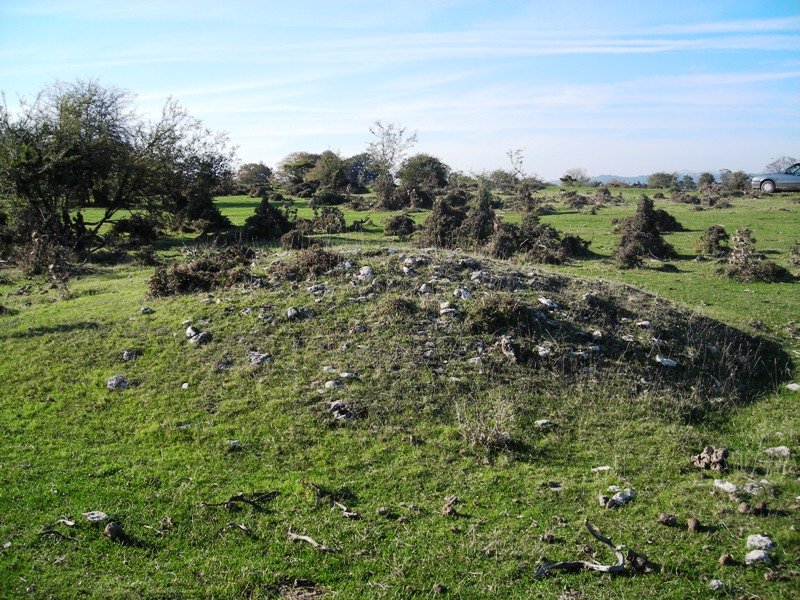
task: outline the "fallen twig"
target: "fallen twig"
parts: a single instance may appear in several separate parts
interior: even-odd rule
[[[345,505],[336,501],[333,501],[333,504],[342,511],[342,515],[346,518],[351,519],[359,519],[360,517],[359,513],[352,511]]]
[[[273,499],[277,496],[277,492],[255,492],[248,494],[241,492],[221,502],[215,503],[202,502],[200,506],[207,507],[213,507],[222,506],[228,510],[232,510],[236,503],[242,503],[250,505],[258,510],[263,510],[262,503]]]
[[[251,529],[246,526],[247,525],[242,524],[238,524],[233,522],[230,522],[220,530],[220,534],[221,533],[226,530],[231,529],[237,529],[241,531],[249,537],[255,537]]]
[[[303,541],[309,544],[314,547],[314,548],[323,552],[334,552],[338,550],[338,548],[326,546],[318,542],[309,536],[293,533],[290,528],[287,534],[287,539],[293,542],[298,541]]]
[[[626,566],[625,555],[623,554],[622,547],[615,546],[611,540],[601,534],[585,519],[584,524],[594,538],[611,549],[617,559],[615,564],[605,565],[589,561],[570,561],[541,564],[534,575],[537,578],[542,577],[552,570],[561,570],[576,571],[584,569],[597,571],[607,573],[620,573],[624,571]]]

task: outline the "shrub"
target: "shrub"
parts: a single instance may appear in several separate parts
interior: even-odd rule
[[[157,223],[152,219],[138,214],[134,214],[129,217],[121,219],[115,222],[112,227],[112,233],[119,235],[127,235],[132,243],[154,242],[158,236]]]
[[[458,235],[461,239],[463,244],[470,247],[478,247],[484,245],[494,233],[495,214],[491,206],[492,200],[492,196],[487,187],[482,186],[479,191],[476,199],[469,207],[466,213],[464,220],[459,229]]]
[[[520,250],[526,252],[530,259],[545,264],[560,264],[571,258],[580,258],[588,255],[589,242],[577,236],[571,235],[566,236],[562,239],[561,234],[553,227],[540,221],[536,213],[531,211],[526,213],[523,217],[520,229]]]
[[[657,209],[653,211],[656,228],[661,232],[670,232],[683,231],[684,229],[682,225],[678,222],[676,218],[671,215],[666,211],[662,209]]]
[[[346,228],[346,223],[345,218],[341,210],[335,207],[323,207],[319,212],[316,208],[314,212],[313,227],[314,231],[328,234],[332,234],[344,232]]]
[[[521,235],[519,227],[514,224],[508,223],[499,223],[490,239],[488,247],[489,254],[495,258],[508,259],[519,251]]]
[[[297,250],[309,248],[314,244],[315,240],[312,238],[306,235],[299,229],[294,229],[280,237],[281,246],[283,250]]]
[[[275,241],[279,239],[293,227],[284,214],[270,204],[269,197],[263,197],[254,214],[245,221],[244,228],[244,236],[249,239],[255,239],[267,241]]]
[[[566,190],[561,192],[563,200],[567,206],[574,210],[580,210],[589,204],[589,199],[585,196],[579,194],[573,190]]]
[[[157,267],[148,284],[150,292],[153,296],[165,296],[206,291],[219,287],[226,287],[243,280],[249,273],[249,263],[255,256],[255,252],[248,247],[236,245],[220,247],[210,246],[203,247],[199,246],[189,249],[183,263],[174,263]]]
[[[314,193],[309,204],[311,208],[318,208],[322,206],[337,206],[346,202],[347,198],[343,195],[335,191],[328,189],[320,189]]]
[[[724,227],[720,225],[715,225],[707,228],[701,237],[698,243],[698,251],[704,254],[715,255],[720,255],[727,251],[727,243],[730,237]]]
[[[644,194],[638,204],[636,213],[622,221],[618,227],[621,234],[616,256],[621,267],[630,268],[641,265],[642,258],[649,256],[661,259],[673,258],[677,256],[675,249],[662,238],[657,223],[657,218],[653,205],[653,201]]]
[[[384,227],[384,235],[391,236],[397,236],[401,238],[405,238],[409,236],[414,232],[415,224],[413,220],[408,216],[404,214],[391,217],[386,223]]]
[[[755,252],[755,239],[750,229],[746,227],[736,231],[733,237],[733,246],[729,256],[729,264],[725,271],[728,276],[743,282],[764,282],[768,283],[791,280],[792,277],[788,270],[766,259],[761,255]]]
[[[423,247],[428,246],[444,248],[455,248],[458,244],[458,238],[453,233],[459,230],[465,218],[465,212],[451,205],[446,198],[436,201],[429,216],[421,230],[418,240],[418,244]]]

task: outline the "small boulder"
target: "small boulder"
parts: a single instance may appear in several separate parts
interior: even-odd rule
[[[112,541],[124,541],[126,537],[123,528],[119,524],[114,521],[110,521],[105,527],[103,531],[103,535],[108,538]]]
[[[783,458],[791,456],[791,451],[789,447],[785,446],[774,447],[765,449],[764,453],[771,457],[778,457]]]
[[[553,310],[558,308],[558,304],[551,299],[542,296],[538,297],[538,301],[543,305],[549,309]]]
[[[84,513],[81,514],[85,519],[91,523],[100,523],[108,520],[108,516],[105,512],[99,511],[91,511]]]
[[[727,449],[723,447],[717,448],[710,446],[706,446],[701,453],[693,457],[691,462],[697,467],[703,469],[709,469],[719,471],[726,471],[728,468],[727,460],[729,453]]]
[[[752,549],[769,551],[774,549],[776,545],[774,541],[768,537],[760,534],[749,535],[747,539],[746,546],[748,549]]]
[[[711,580],[709,584],[709,588],[713,591],[718,591],[724,589],[725,585],[724,584],[721,580],[715,579]]]
[[[677,361],[661,355],[662,354],[657,354],[655,360],[662,365],[669,368],[674,368],[678,365]]]
[[[204,345],[208,343],[213,339],[210,333],[203,331],[189,339],[189,343],[196,346],[200,346]]]
[[[339,389],[342,387],[342,383],[340,381],[336,380],[330,380],[325,382],[324,387],[327,390],[334,390]]]
[[[243,450],[243,446],[240,440],[232,439],[227,441],[227,452],[239,452]]]
[[[115,391],[127,389],[129,386],[129,382],[124,376],[120,375],[114,375],[108,379],[107,383],[107,387],[108,391]]]
[[[155,311],[151,308],[147,306],[145,306],[141,308],[140,313],[143,315],[149,315],[154,313]]]
[[[268,363],[272,361],[272,356],[266,353],[260,353],[256,351],[249,351],[249,358],[251,365],[258,367]]]
[[[369,266],[362,266],[359,270],[357,277],[358,281],[369,282],[375,279],[375,274],[373,269]]]
[[[677,524],[677,519],[676,515],[668,513],[661,513],[658,518],[657,521],[659,524],[670,527],[675,527]]]
[[[471,293],[468,289],[464,288],[458,288],[453,292],[453,296],[458,299],[467,300],[471,298]]]
[[[745,555],[745,563],[752,566],[753,565],[764,564],[768,565],[771,564],[771,560],[767,552],[763,550],[752,550]]]
[[[796,392],[800,392],[800,384],[796,383],[793,382],[786,385],[786,387],[789,391]]]
[[[695,517],[692,517],[687,520],[687,531],[694,533],[698,533],[702,531],[703,527],[699,519]]]

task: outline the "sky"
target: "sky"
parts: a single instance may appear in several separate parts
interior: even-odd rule
[[[640,175],[660,171],[742,170],[755,173],[776,156],[800,156],[800,0],[543,1],[461,0],[356,1],[154,0],[0,0],[0,86],[10,110],[55,81],[91,80],[131,91],[142,114],[153,119],[170,96],[213,130],[227,132],[240,160],[275,165],[289,152],[335,150],[346,156],[363,151],[371,138],[369,128],[376,120],[401,125],[418,134],[416,151],[434,154],[456,169],[471,172],[510,167],[507,151],[523,148],[526,171],[554,180],[571,168],[585,168],[589,174]]]

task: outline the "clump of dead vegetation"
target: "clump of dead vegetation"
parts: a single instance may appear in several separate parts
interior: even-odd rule
[[[208,245],[190,247],[185,250],[185,256],[183,261],[157,267],[148,284],[150,294],[154,296],[166,296],[207,291],[221,287],[226,287],[245,280],[250,274],[250,264],[255,257],[255,252],[250,248],[240,245],[221,246]]]
[[[713,225],[706,229],[698,242],[698,251],[704,254],[716,256],[724,255],[728,250],[728,242],[730,237],[724,226],[718,225]]]
[[[769,283],[785,281],[790,281],[792,277],[791,273],[783,267],[766,259],[764,255],[756,252],[755,247],[756,240],[750,228],[744,227],[735,232],[732,242],[732,248],[729,254],[728,263],[725,272],[728,276],[743,282],[764,282]]]
[[[300,280],[320,276],[332,270],[344,261],[341,255],[317,245],[295,252],[288,261],[280,261],[273,264],[270,269],[271,274],[279,280]]]
[[[412,218],[405,214],[399,214],[388,219],[384,227],[384,235],[389,236],[395,236],[401,239],[405,239],[411,236],[415,230],[415,224]]]

